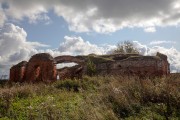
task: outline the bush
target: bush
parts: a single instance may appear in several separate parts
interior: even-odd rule
[[[92,76],[96,74],[96,66],[91,60],[89,56],[87,64],[87,75]]]
[[[55,85],[56,88],[61,89],[65,89],[69,91],[74,90],[72,91],[78,92],[79,90],[80,85],[79,81],[75,80],[72,80],[68,79],[63,81],[58,81]]]

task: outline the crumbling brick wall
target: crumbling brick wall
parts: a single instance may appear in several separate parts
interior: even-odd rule
[[[26,61],[23,61],[18,64],[13,66],[10,70],[10,81],[13,82],[23,82],[24,81],[26,69],[27,63]]]
[[[56,75],[57,75],[55,62],[53,58],[53,57],[48,54],[44,53],[40,53],[42,54],[37,54],[33,56],[32,56],[27,65],[25,78],[27,82],[52,82],[56,80]]]
[[[14,66],[10,69],[10,81],[15,82],[33,82],[31,83],[40,82],[52,82],[56,80],[57,73],[56,69],[56,65],[53,57],[46,53],[41,53],[33,56],[31,58],[29,61],[30,62],[22,62]]]
[[[66,67],[58,70],[59,79],[61,80],[70,79],[81,79],[83,74],[83,67],[80,65],[76,65],[72,67]]]
[[[163,55],[164,54],[157,53],[157,55],[155,56],[131,56],[124,59],[116,60],[116,61],[99,64],[98,63],[96,69],[97,67],[98,74],[104,75],[108,74],[115,75],[128,75],[133,76],[131,75],[144,76],[161,76],[170,74],[169,65],[168,61],[167,60],[167,56]]]
[[[158,68],[160,69],[161,73],[166,75],[170,74],[170,66],[169,68],[170,64],[168,63],[167,56],[158,52],[156,56],[160,58],[161,60],[160,59]]]
[[[42,53],[32,56],[29,62],[24,61],[14,66],[10,69],[10,81],[17,82],[34,82],[32,83],[39,82],[51,82],[56,81],[57,77],[57,74],[59,74],[60,79],[73,78],[78,78],[82,77],[83,74],[87,74],[87,65],[89,58],[89,56],[59,56],[55,58],[54,58],[50,55],[46,53]],[[170,70],[166,55],[159,53],[158,52],[156,56],[144,56],[136,54],[121,54],[109,55],[95,56],[97,55],[91,56],[92,63],[93,62],[96,66],[96,70],[98,75],[125,75],[152,76],[161,76],[170,74]],[[67,68],[61,69],[57,71],[56,68],[56,64],[59,63],[66,63],[68,62],[74,62],[78,64],[78,65],[71,68]]]

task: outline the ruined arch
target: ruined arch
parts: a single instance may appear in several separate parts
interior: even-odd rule
[[[57,69],[59,79],[65,79],[69,78],[73,79],[74,78],[79,78],[77,79],[81,78],[83,73],[85,62],[83,59],[78,58],[78,56],[75,56],[66,55],[62,56],[59,56],[54,58],[56,62],[56,64],[65,63],[76,63],[77,65],[70,67],[66,67],[59,69]]]
[[[56,62],[56,64],[61,63],[67,63],[72,62],[76,63],[80,65],[84,65],[85,63],[85,61],[81,59],[76,56],[65,55],[63,56],[59,56],[54,58]]]
[[[56,67],[54,59],[50,54],[46,53],[38,53],[40,54],[36,54],[32,56],[27,64],[26,68],[25,81],[34,83],[37,82],[47,82],[47,83],[51,82],[56,81]]]

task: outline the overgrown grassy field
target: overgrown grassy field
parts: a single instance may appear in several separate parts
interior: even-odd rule
[[[100,76],[92,77],[84,76],[82,80],[70,80],[58,81],[55,83],[49,85],[45,84],[14,84],[12,85],[4,84],[0,86],[0,119],[3,120],[119,120],[123,119],[128,120],[162,120],[166,119],[175,120],[180,120],[180,75],[172,75],[166,78],[144,79],[139,79],[135,77],[126,77]]]

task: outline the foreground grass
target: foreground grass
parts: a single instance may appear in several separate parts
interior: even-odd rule
[[[129,120],[148,119],[167,119],[178,120],[180,117],[180,76],[176,75],[172,75],[171,77],[165,78],[145,79],[141,80],[135,77],[117,77],[105,76],[89,77],[85,76],[82,80],[72,80],[58,81],[50,85],[40,84],[24,84],[4,85],[0,87],[0,119],[5,120],[13,119],[16,120],[32,120],[36,119],[49,120],[60,120],[58,119],[67,120],[112,120],[125,119]]]

